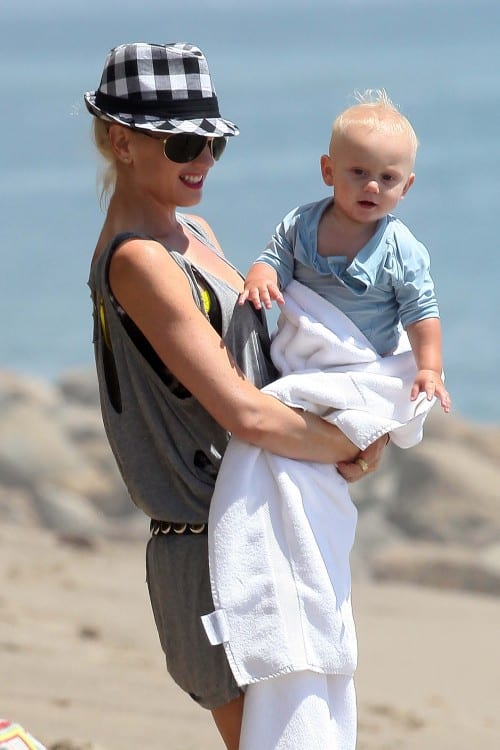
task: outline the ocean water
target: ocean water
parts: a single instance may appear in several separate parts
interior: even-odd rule
[[[241,130],[207,180],[199,212],[212,224],[227,255],[245,271],[284,213],[297,204],[326,196],[319,172],[319,157],[327,148],[331,124],[337,112],[352,103],[353,90],[384,87],[413,123],[421,144],[416,164],[416,183],[396,212],[429,249],[441,308],[447,381],[457,414],[478,422],[500,423],[499,372],[500,252],[496,219],[500,204],[500,89],[498,69],[500,42],[500,2],[493,0],[311,0],[308,4],[295,0],[219,0],[123,1],[99,0],[0,0],[1,83],[0,230],[1,247],[0,302],[0,366],[53,379],[64,369],[92,363],[90,305],[86,283],[89,261],[102,219],[96,189],[97,158],[89,141],[90,118],[82,104],[82,92],[97,87],[106,53],[112,46],[127,41],[192,41],[206,52],[224,115],[238,124]]]

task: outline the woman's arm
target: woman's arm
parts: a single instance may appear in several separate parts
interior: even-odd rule
[[[183,272],[160,244],[137,239],[126,242],[114,253],[110,267],[110,283],[114,296],[140,329],[167,367],[197,399],[220,425],[239,438],[271,452],[291,458],[332,464],[338,461],[352,461],[360,451],[338,429],[317,416],[287,407],[275,398],[261,392],[247,380],[220,338],[194,302],[188,280]]]

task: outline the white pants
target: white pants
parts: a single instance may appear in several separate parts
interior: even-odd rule
[[[342,675],[329,675],[314,673],[310,671],[300,671],[250,684],[246,690],[239,750],[355,750],[357,717],[354,678]]]

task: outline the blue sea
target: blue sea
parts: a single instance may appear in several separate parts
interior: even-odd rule
[[[97,87],[106,53],[115,44],[132,41],[188,41],[198,44],[208,56],[223,114],[240,126],[241,136],[233,140],[208,179],[199,211],[212,224],[227,255],[244,271],[267,240],[282,215],[294,206],[328,195],[319,172],[319,157],[327,148],[331,123],[338,112],[353,102],[353,90],[384,87],[414,125],[420,141],[415,184],[396,212],[429,249],[441,308],[447,381],[457,415],[479,422],[500,423],[499,373],[500,261],[497,216],[500,211],[500,2],[496,0],[270,0],[145,0],[141,3],[125,0],[0,0],[0,146],[0,236],[1,240],[0,307],[0,367],[54,379],[62,370],[92,363],[90,305],[86,283],[89,261],[102,219],[96,189],[97,159],[89,139],[90,119],[82,105],[82,92]]]

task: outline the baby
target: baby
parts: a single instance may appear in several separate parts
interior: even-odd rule
[[[340,114],[334,122],[328,154],[322,155],[320,162],[323,182],[334,189],[334,196],[296,208],[286,215],[266,248],[249,270],[239,302],[251,301],[256,308],[270,308],[273,300],[283,304],[282,291],[293,278],[331,302],[351,319],[381,357],[393,353],[398,341],[400,323],[407,332],[418,369],[409,397],[414,401],[420,392],[425,392],[429,400],[436,396],[446,413],[450,411],[451,401],[442,381],[441,329],[428,252],[403,223],[390,214],[413,184],[415,176],[413,171],[418,143],[413,127],[390,100],[384,90],[368,91],[357,95],[357,103]]]

